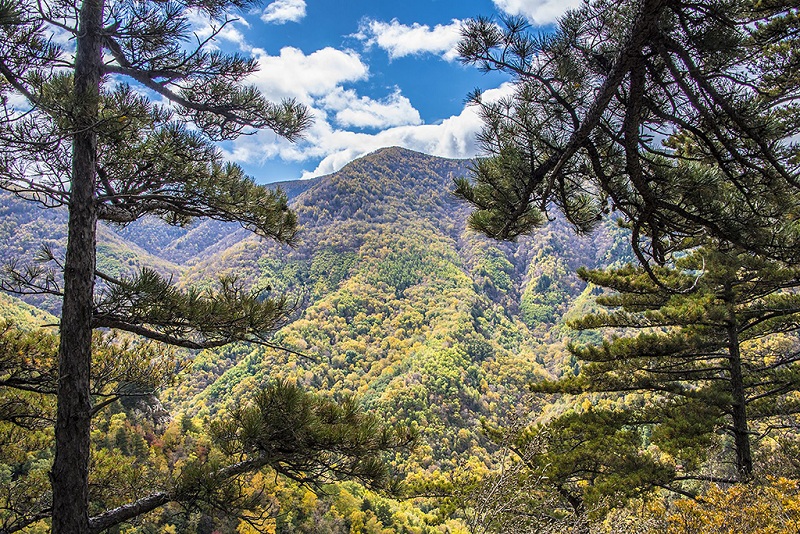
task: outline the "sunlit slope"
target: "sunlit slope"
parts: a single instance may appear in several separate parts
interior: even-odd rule
[[[248,284],[292,295],[297,307],[295,318],[276,334],[276,343],[302,355],[265,348],[238,346],[199,355],[191,378],[169,394],[169,398],[187,412],[204,413],[240,403],[254,388],[282,377],[334,396],[355,395],[390,421],[419,425],[428,445],[420,461],[445,465],[463,455],[479,455],[487,445],[479,430],[481,418],[501,421],[512,415],[530,382],[559,372],[570,363],[563,350],[564,329],[561,320],[585,289],[573,273],[575,267],[605,261],[615,235],[604,229],[592,238],[577,239],[563,223],[556,221],[540,233],[506,245],[480,238],[465,227],[466,209],[451,196],[452,178],[469,173],[469,162],[437,158],[393,147],[373,153],[322,179],[294,199],[303,230],[296,248],[282,247],[250,237],[191,265],[186,279],[205,284],[220,274],[235,275]]]

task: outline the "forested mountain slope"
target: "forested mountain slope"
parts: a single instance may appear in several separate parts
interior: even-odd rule
[[[335,396],[354,394],[389,420],[419,425],[429,449],[424,446],[421,461],[443,467],[471,455],[481,455],[486,443],[479,431],[479,419],[502,420],[513,412],[531,380],[559,373],[572,365],[563,349],[562,318],[581,298],[584,288],[573,272],[577,266],[613,262],[625,249],[622,235],[610,225],[589,238],[577,238],[562,221],[554,221],[546,230],[508,245],[482,239],[465,227],[466,209],[451,194],[453,179],[469,172],[469,162],[434,157],[391,147],[357,160],[337,173],[321,178],[293,200],[302,228],[298,245],[289,249],[248,237],[208,257],[198,257],[186,270],[186,279],[196,282],[230,273],[253,285],[291,294],[297,303],[296,319],[277,333],[276,342],[305,356],[300,357],[281,351],[239,346],[198,355],[192,376],[167,394],[170,404],[194,414],[214,413],[221,408],[234,406],[252,389],[281,376]]]
[[[3,190],[0,194],[0,263],[5,267],[13,265],[19,269],[31,265],[46,269],[55,268],[54,264],[40,261],[43,248],[50,249],[56,258],[63,259],[66,243],[66,209],[46,209],[32,202],[17,197]],[[182,269],[180,265],[166,255],[158,256],[153,254],[134,240],[128,239],[120,229],[99,224],[98,231],[97,266],[100,271],[115,277],[132,273],[143,267],[149,267],[167,275],[178,276]],[[23,295],[25,301],[56,315],[60,309],[60,300],[52,296],[38,295]]]
[[[467,208],[452,196],[453,179],[468,174],[470,162],[433,157],[399,148],[386,148],[353,162],[337,173],[310,181],[277,184],[287,190],[302,229],[294,248],[254,238],[234,225],[211,221],[176,229],[148,219],[123,228],[103,226],[99,234],[98,268],[117,277],[146,265],[173,275],[178,282],[211,286],[220,275],[233,275],[245,285],[287,295],[296,306],[292,318],[275,334],[274,343],[289,350],[241,344],[181,356],[193,363],[159,398],[173,418],[166,430],[117,404],[97,428],[122,428],[104,447],[123,455],[129,449],[146,458],[148,449],[170,448],[177,435],[192,443],[207,421],[248,402],[259,388],[283,379],[337,400],[352,396],[388,423],[406,424],[419,429],[421,440],[411,456],[400,454],[391,461],[413,485],[440,480],[467,465],[492,467],[495,446],[482,430],[481,422],[505,424],[516,417],[535,418],[564,407],[529,397],[528,383],[574,371],[576,364],[564,347],[574,333],[564,326],[564,319],[591,305],[588,290],[573,272],[580,266],[596,267],[627,259],[625,234],[610,221],[589,237],[579,237],[560,219],[515,243],[500,243],[483,238],[466,228]],[[64,250],[64,212],[42,209],[4,193],[0,197],[0,259],[29,263],[40,244],[47,244],[58,258]],[[295,513],[304,497],[296,492],[278,499],[288,531],[310,532]],[[30,325],[38,312],[7,298],[2,303],[5,318]],[[57,313],[57,301],[23,295],[26,302]],[[336,523],[331,505],[317,504],[316,512]],[[349,486],[342,495],[361,492]],[[407,521],[419,521],[419,509]],[[156,522],[172,522],[166,515]]]
[[[169,227],[155,220],[144,220],[123,228],[101,226],[98,267],[114,277],[145,265],[192,282],[211,283],[219,275],[232,274],[244,283],[289,294],[296,304],[295,319],[277,333],[277,343],[306,356],[240,345],[197,355],[194,372],[166,395],[172,406],[191,413],[213,412],[235,403],[248,388],[283,376],[334,395],[355,394],[393,420],[419,423],[443,459],[455,450],[466,451],[481,440],[474,432],[479,416],[501,417],[525,392],[525,384],[539,376],[549,376],[571,365],[563,351],[561,319],[581,298],[584,286],[574,274],[575,267],[608,264],[624,256],[625,240],[611,223],[590,237],[578,238],[561,219],[552,222],[544,229],[515,243],[500,243],[481,238],[466,228],[467,207],[452,197],[453,179],[469,173],[469,161],[438,158],[399,148],[386,148],[353,162],[337,173],[316,179],[278,184],[288,192],[302,228],[297,245],[291,248],[260,240],[230,224],[208,221],[185,228]],[[64,211],[40,208],[5,193],[0,196],[0,259],[29,263],[39,246],[48,245],[58,257],[64,249]],[[58,312],[56,300],[24,295],[23,299],[50,312]],[[468,437],[455,438],[461,428],[468,429]]]

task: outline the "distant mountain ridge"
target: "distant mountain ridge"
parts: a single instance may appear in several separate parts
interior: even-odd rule
[[[528,382],[559,373],[573,365],[564,349],[563,317],[589,297],[574,271],[576,267],[618,260],[625,241],[611,222],[589,238],[577,238],[561,219],[539,232],[516,243],[500,243],[481,237],[466,227],[469,208],[452,196],[453,179],[469,173],[470,161],[439,158],[395,147],[380,150],[352,162],[338,172],[319,178],[291,199],[302,229],[297,247],[290,248],[248,236],[186,266],[185,279],[199,284],[221,273],[235,275],[249,284],[297,296],[297,318],[276,334],[276,342],[310,356],[306,360],[269,349],[237,347],[199,354],[195,364],[197,375],[168,394],[176,407],[200,415],[243,402],[251,390],[280,376],[335,397],[354,393],[390,421],[421,425],[435,465],[452,466],[470,455],[482,456],[489,445],[478,430],[480,418],[498,422],[512,413],[526,394]]]
[[[301,229],[297,249],[281,247],[253,236],[235,224],[204,220],[185,227],[170,227],[155,219],[144,219],[124,227],[99,225],[98,264],[116,275],[147,265],[191,281],[215,277],[215,272],[234,274],[246,279],[257,279],[265,261],[277,261],[282,257],[298,261],[308,261],[319,247],[344,248],[355,254],[364,223],[412,227],[419,222],[451,239],[465,269],[474,269],[476,260],[475,246],[495,248],[512,264],[508,289],[499,292],[516,295],[505,303],[514,311],[519,311],[521,297],[532,280],[544,274],[549,278],[567,276],[581,265],[592,267],[612,261],[626,247],[610,224],[589,238],[576,238],[562,220],[556,220],[533,237],[523,237],[519,243],[499,243],[480,238],[465,229],[469,208],[451,194],[454,178],[469,175],[471,161],[436,157],[398,147],[391,147],[378,150],[348,164],[340,171],[321,177],[270,184],[284,190],[297,213]],[[58,252],[63,250],[66,237],[66,212],[61,209],[43,209],[36,204],[19,199],[6,192],[0,192],[0,261],[27,260],[40,245],[46,244]],[[57,312],[57,303],[26,297],[26,301]],[[493,296],[500,295],[495,287]],[[278,287],[298,285],[289,283]]]
[[[563,318],[585,304],[588,294],[573,272],[580,265],[594,266],[624,259],[624,237],[610,222],[589,238],[577,238],[561,219],[516,243],[497,243],[475,234],[465,225],[469,209],[451,194],[454,178],[469,174],[470,161],[440,158],[392,146],[353,161],[336,173],[310,180],[278,183],[288,194],[302,229],[295,249],[255,237],[234,225],[205,220],[187,228],[171,228],[149,219],[121,228],[102,226],[98,248],[101,267],[117,274],[148,265],[173,274],[182,283],[210,284],[221,274],[234,275],[245,284],[291,295],[298,307],[291,321],[275,335],[276,343],[309,356],[302,358],[262,347],[236,345],[195,355],[193,372],[181,383],[163,393],[164,404],[175,413],[210,414],[245,401],[255,388],[281,377],[336,398],[353,394],[388,420],[420,426],[426,442],[418,468],[428,465],[451,466],[471,456],[483,457],[490,446],[479,430],[479,420],[500,421],[515,410],[531,381],[569,369]],[[28,256],[37,241],[47,241],[57,250],[63,250],[65,215],[58,210],[39,211],[35,206],[4,193],[0,197],[0,259]],[[25,299],[52,312],[54,304]]]

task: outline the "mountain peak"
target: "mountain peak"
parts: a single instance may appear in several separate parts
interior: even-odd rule
[[[469,161],[442,158],[396,146],[382,148],[349,163],[339,171],[323,177],[294,201],[293,206],[302,220],[308,221],[307,216],[324,224],[331,220],[385,221],[400,218],[427,219],[437,224],[442,221],[452,219],[455,212],[462,208],[451,195],[454,178],[469,173]]]
[[[416,151],[400,146],[392,146],[388,147],[383,147],[378,149],[363,156],[364,158],[368,158],[372,156],[403,156],[418,155],[432,157],[436,157],[422,152]]]
[[[279,187],[292,199],[317,184],[334,178],[341,173],[347,173],[364,165],[377,165],[394,167],[398,164],[402,166],[407,162],[413,161],[422,162],[426,161],[435,162],[454,162],[458,164],[463,164],[470,160],[463,159],[447,158],[432,155],[398,146],[383,147],[359,157],[345,164],[343,168],[332,173],[311,178],[276,182],[268,184],[269,187]]]
[[[460,161],[465,163],[466,159],[448,158],[429,154],[422,152],[399,146],[392,146],[380,148],[357,159],[353,162],[363,159],[370,159],[374,157],[389,158],[400,158],[404,159],[413,158],[429,158],[433,160]]]

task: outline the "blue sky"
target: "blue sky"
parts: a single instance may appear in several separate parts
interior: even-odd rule
[[[507,93],[506,78],[499,74],[486,75],[457,61],[453,50],[462,20],[482,15],[512,14],[526,16],[533,26],[546,30],[566,9],[577,6],[581,0],[394,0],[274,0],[248,12],[234,14],[239,19],[225,27],[215,41],[216,46],[256,57],[261,69],[250,80],[270,99],[294,98],[308,106],[316,119],[302,141],[291,144],[266,131],[222,145],[227,157],[238,163],[260,183],[311,177],[335,172],[351,160],[382,147],[396,145],[444,157],[466,158],[475,156],[478,149],[473,139],[481,123],[473,111],[463,105],[467,93],[476,87],[486,91],[487,98]],[[199,35],[209,31],[208,20],[193,20]]]

